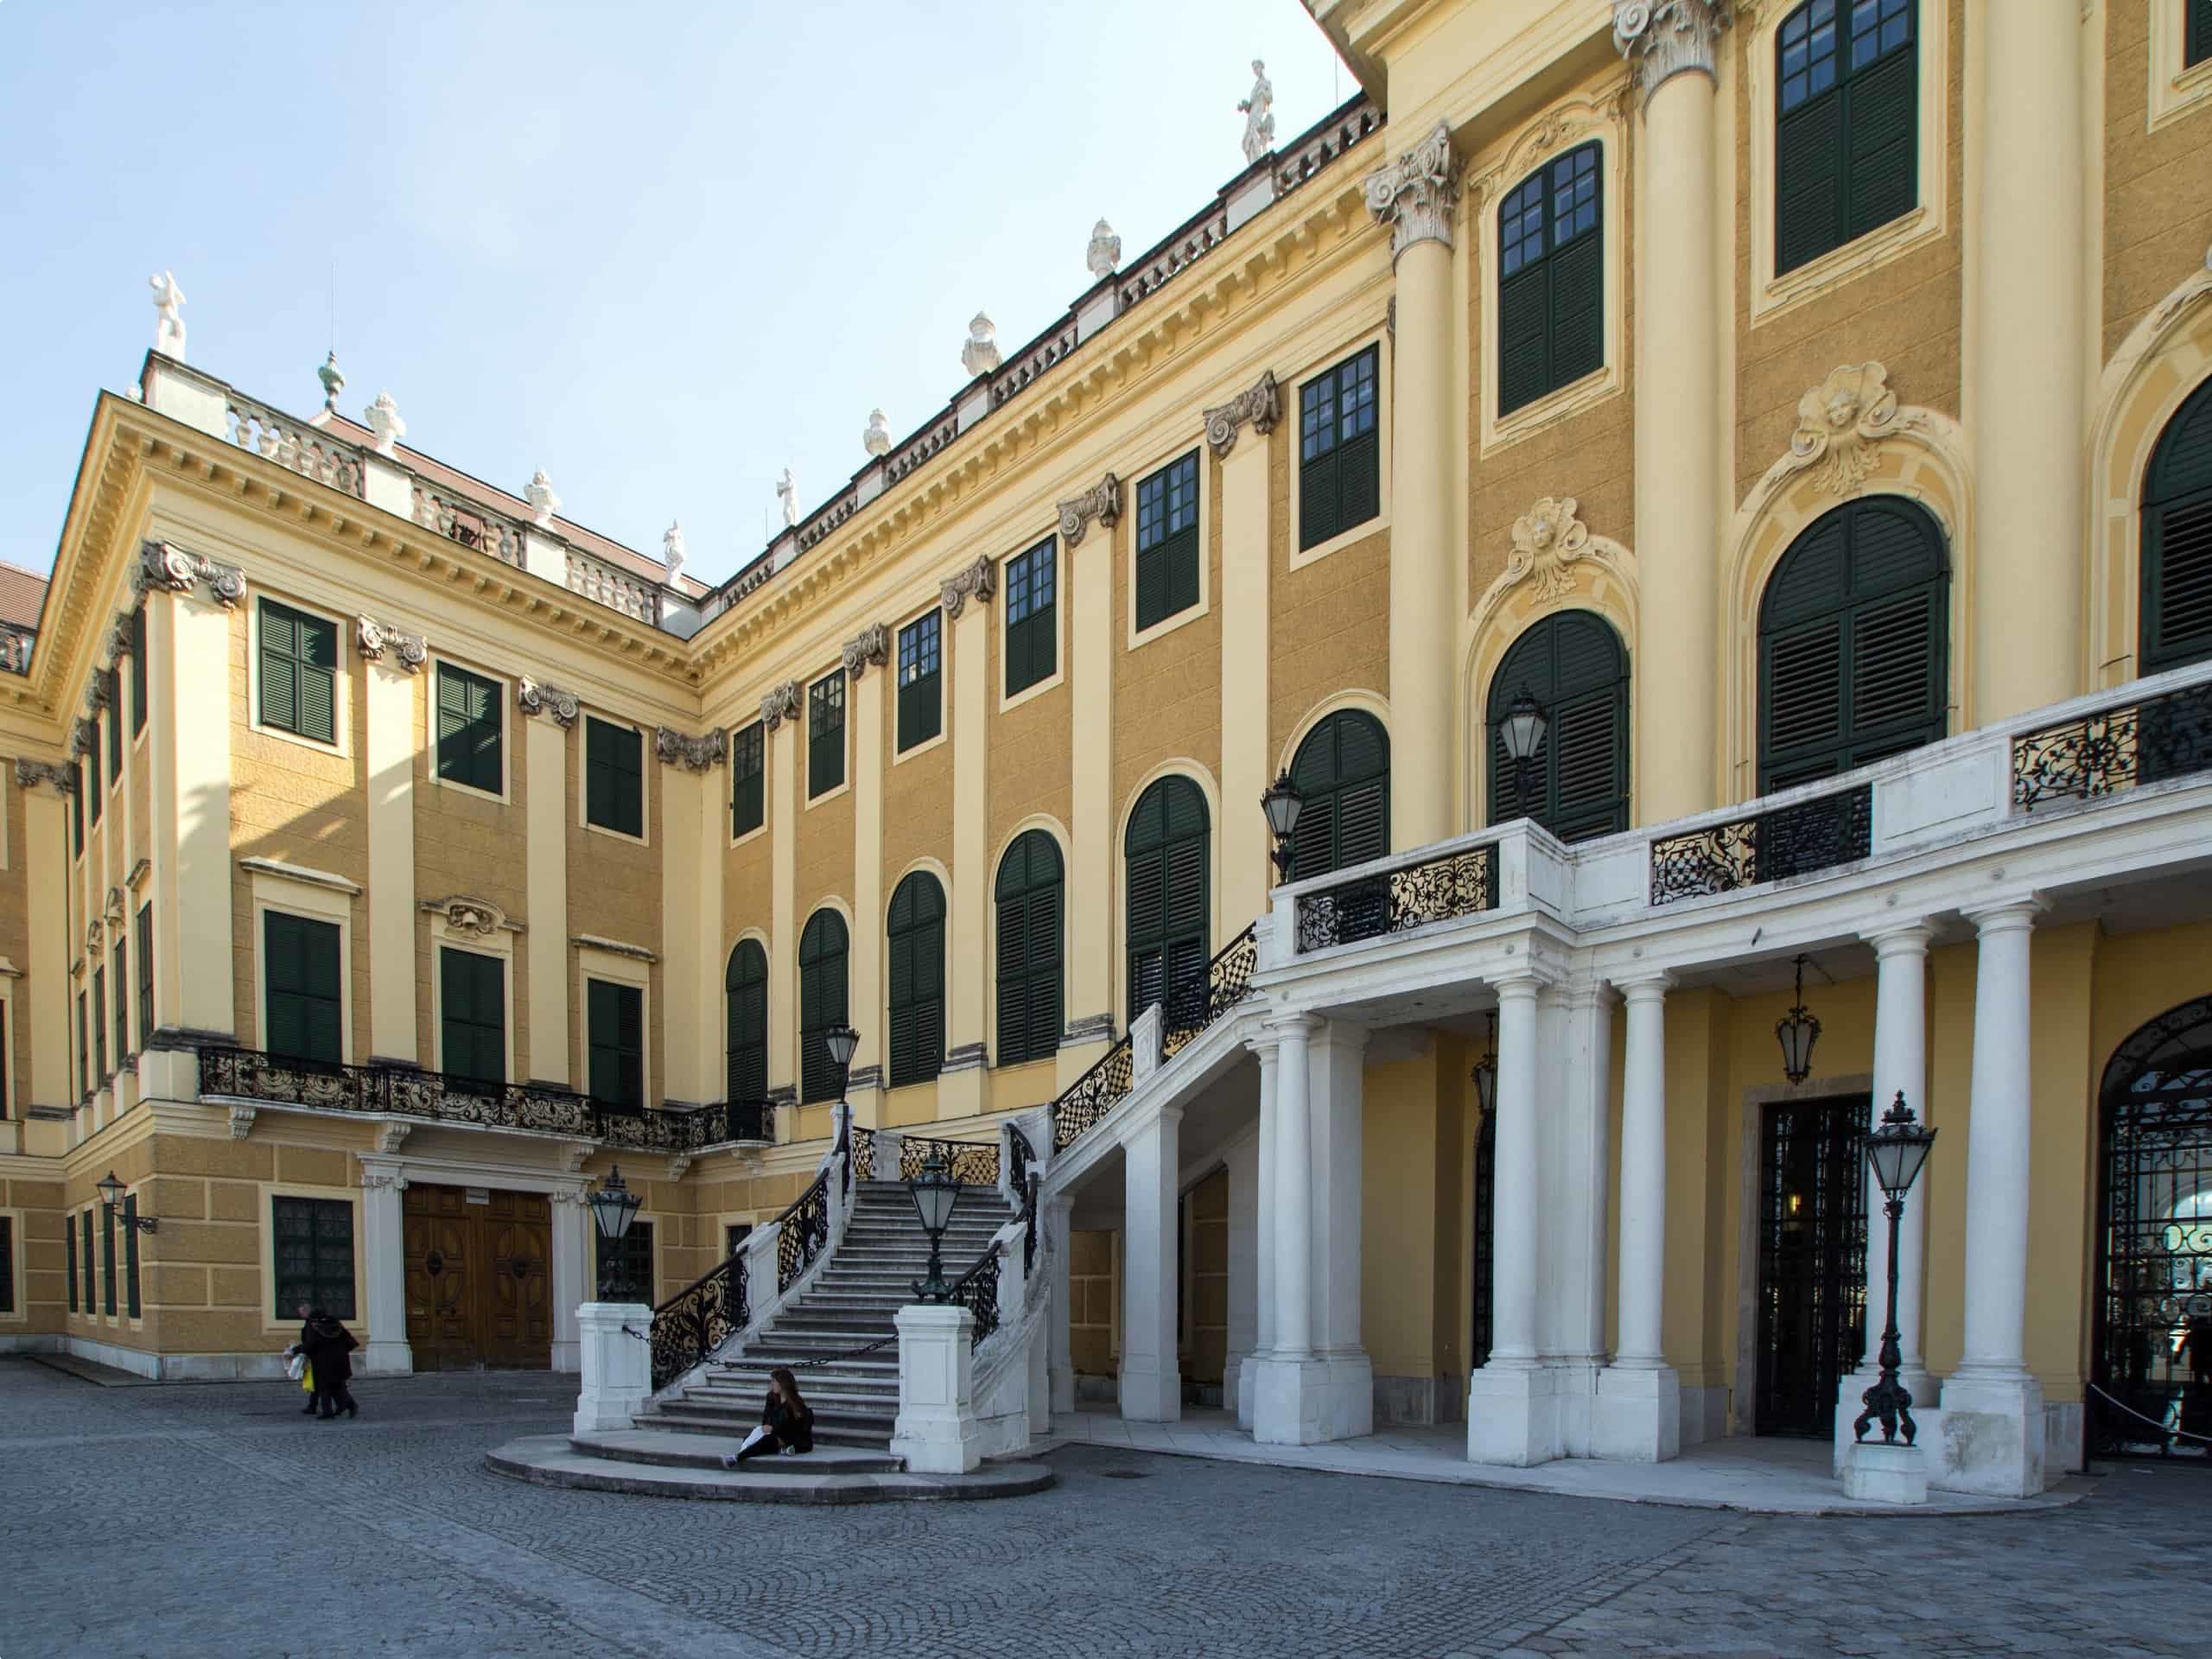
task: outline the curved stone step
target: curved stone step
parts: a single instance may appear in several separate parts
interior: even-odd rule
[[[758,1470],[752,1462],[735,1471],[679,1465],[657,1466],[635,1459],[621,1459],[580,1451],[566,1435],[526,1436],[486,1452],[484,1465],[493,1472],[535,1484],[586,1490],[713,1501],[801,1503],[849,1503],[907,1501],[948,1501],[1012,1497],[1041,1491],[1053,1484],[1053,1472],[1044,1464],[1023,1461],[987,1463],[966,1476],[915,1475],[899,1471],[841,1472],[795,1467],[808,1462],[805,1457],[760,1459],[772,1467]],[[650,1430],[631,1433],[652,1437]]]
[[[735,1452],[746,1436],[734,1433],[725,1439],[635,1428],[569,1436],[570,1446],[580,1455],[645,1466],[722,1470],[722,1458]],[[745,1473],[796,1471],[811,1474],[897,1473],[904,1465],[886,1450],[842,1445],[828,1446],[786,1459],[779,1455],[751,1459],[739,1467]]]

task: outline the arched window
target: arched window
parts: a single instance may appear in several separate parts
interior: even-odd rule
[[[944,971],[945,898],[940,883],[925,870],[906,875],[894,892],[889,911],[889,1086],[897,1087],[932,1079],[939,1074],[944,1058]]]
[[[1155,1001],[1166,1005],[1169,1025],[1194,988],[1202,997],[1210,952],[1208,813],[1198,785],[1185,777],[1166,777],[1154,783],[1139,799],[1125,833],[1128,1016],[1133,1020]]]
[[[1760,791],[1764,793],[1847,770],[1942,738],[1946,731],[1948,559],[1942,531],[1925,511],[1904,497],[1875,496],[1848,503],[1817,520],[1792,543],[1767,582],[1760,613],[1759,699]]]
[[[1062,1032],[1062,959],[1063,864],[1057,843],[1043,830],[1031,830],[1016,839],[1002,858],[996,880],[997,1064],[1009,1065],[1046,1057],[1058,1051]]]
[[[2161,437],[2146,474],[2142,507],[2139,648],[2141,673],[2150,673],[2212,657],[2212,379],[2208,379],[2185,402]]]
[[[1363,711],[1346,709],[1325,716],[1304,738],[1292,762],[1291,775],[1304,800],[1294,840],[1292,879],[1300,880],[1382,857],[1389,852],[1389,746],[1387,734],[1379,721]]]
[[[1596,371],[1604,365],[1603,279],[1600,146],[1592,141],[1548,161],[1508,194],[1499,209],[1498,410],[1503,416]]]
[[[1567,610],[1550,614],[1524,632],[1510,648],[1491,682],[1487,705],[1489,820],[1494,823],[1526,816],[1563,840],[1573,841],[1626,829],[1629,797],[1629,664],[1626,652],[1612,626],[1592,612]],[[1541,705],[1546,721],[1541,746],[1526,768],[1510,758],[1502,728],[1511,705],[1524,691]]]
[[[1783,21],[1777,35],[1776,273],[1784,274],[1912,210],[1916,204],[1917,66],[1916,0],[1809,0]]]
[[[767,994],[768,966],[766,952],[757,940],[741,940],[730,954],[726,969],[726,1099],[732,1103],[764,1102],[767,1095]]]
[[[815,912],[806,923],[799,944],[801,1101],[805,1103],[836,1100],[839,1091],[838,1070],[828,1053],[824,1035],[830,1027],[849,1023],[848,931],[841,914],[826,907]]]

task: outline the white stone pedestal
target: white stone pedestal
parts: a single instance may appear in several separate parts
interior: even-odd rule
[[[1856,1370],[1839,1380],[1837,1408],[1833,1427],[1834,1470],[1836,1478],[1842,1479],[1850,1450],[1856,1443],[1853,1425],[1865,1408],[1865,1394],[1879,1382],[1878,1370]],[[1936,1466],[1935,1450],[1942,1446],[1938,1383],[1926,1370],[1900,1370],[1899,1382],[1910,1396],[1917,1443],[1930,1450],[1929,1467]],[[1879,1434],[1878,1423],[1870,1427],[1870,1434]]]
[[[972,1317],[966,1308],[952,1304],[919,1304],[902,1307],[894,1318],[899,1334],[899,1407],[889,1449],[913,1473],[965,1474],[981,1463],[982,1427],[973,1406]]]
[[[1527,1467],[1548,1462],[1560,1455],[1556,1395],[1551,1374],[1539,1363],[1514,1364],[1494,1362],[1471,1373],[1468,1399],[1468,1458],[1471,1462],[1504,1466]]]
[[[2033,1497],[2044,1490],[2046,1414],[2039,1384],[2028,1374],[1978,1377],[1955,1373],[1942,1389],[1941,1465],[1931,1483],[1945,1490],[2011,1497]]]
[[[1246,1362],[1243,1372],[1250,1377],[1252,1395],[1251,1421],[1254,1440],[1261,1444],[1310,1445],[1325,1441],[1329,1389],[1329,1369],[1325,1360],[1311,1356],[1287,1357],[1263,1354]]]
[[[1841,1478],[1845,1496],[1858,1500],[1909,1505],[1926,1503],[1929,1487],[1928,1459],[1922,1447],[1900,1441],[1870,1440],[1852,1442],[1847,1455]]]
[[[587,1302],[577,1308],[582,1362],[582,1385],[574,1418],[575,1431],[580,1434],[628,1429],[652,1395],[650,1344],[622,1329],[626,1325],[639,1332],[650,1331],[652,1307],[639,1303]]]
[[[1363,1352],[1356,1350],[1347,1352],[1332,1352],[1322,1357],[1325,1379],[1321,1417],[1322,1440],[1331,1441],[1363,1437],[1373,1433],[1375,1385],[1371,1359]]]
[[[1676,1459],[1681,1450],[1681,1406],[1678,1374],[1669,1366],[1635,1368],[1611,1366],[1598,1373],[1591,1422],[1591,1455],[1597,1459],[1634,1463],[1653,1463]]]

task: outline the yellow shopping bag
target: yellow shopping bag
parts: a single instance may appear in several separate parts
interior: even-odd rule
[[[315,1390],[314,1375],[311,1363],[303,1366],[301,1382],[302,1390],[313,1394]]]

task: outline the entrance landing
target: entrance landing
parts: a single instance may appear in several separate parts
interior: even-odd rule
[[[1688,1448],[1674,1461],[1649,1465],[1567,1458],[1524,1470],[1468,1463],[1464,1424],[1391,1427],[1359,1439],[1310,1446],[1260,1445],[1225,1411],[1192,1411],[1177,1423],[1126,1421],[1115,1413],[1055,1414],[1051,1435],[1031,1442],[1031,1457],[1070,1443],[1315,1471],[1537,1492],[1633,1503],[1783,1515],[1927,1516],[2012,1515],[2070,1505],[2094,1488],[2094,1478],[2075,1476],[2037,1497],[2017,1501],[1932,1491],[1927,1504],[1904,1507],[1848,1498],[1831,1472],[1832,1449],[1828,1441],[1737,1437]]]

